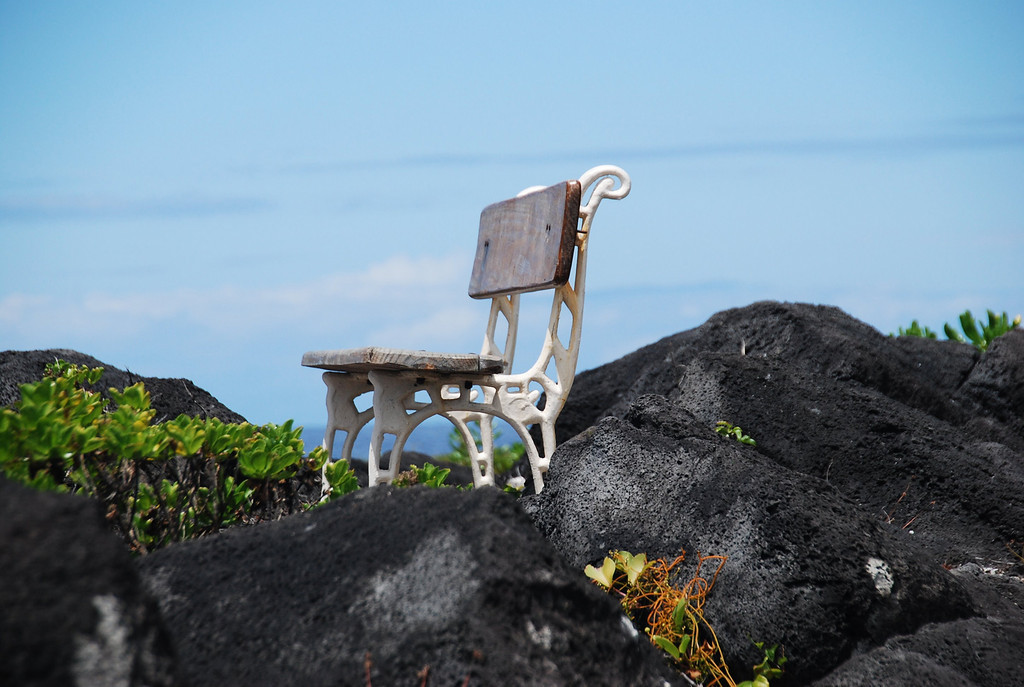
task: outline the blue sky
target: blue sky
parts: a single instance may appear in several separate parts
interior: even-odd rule
[[[695,327],[719,310],[769,298],[836,305],[886,333],[916,318],[936,329],[965,309],[1024,311],[1024,4],[1011,2],[666,3],[22,2],[0,1],[0,349],[73,348],[146,376],[188,377],[252,421],[323,424],[323,388],[318,373],[298,366],[304,350],[376,344],[455,351],[478,351],[488,307],[465,296],[480,209],[529,185],[556,183],[604,162],[621,165],[632,175],[634,191],[622,202],[602,204],[593,235],[581,369],[604,363],[668,334]]]

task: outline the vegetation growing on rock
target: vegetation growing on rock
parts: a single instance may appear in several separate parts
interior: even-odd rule
[[[1020,326],[1022,319],[1020,313],[1011,321],[1005,311],[998,316],[993,310],[987,310],[987,321],[975,319],[970,310],[966,310],[958,319],[963,334],[957,332],[955,328],[948,323],[944,324],[943,330],[946,335],[947,339],[964,343],[969,343],[982,352],[986,351],[993,340]],[[897,335],[937,339],[937,334],[927,326],[922,328],[915,318],[907,328],[899,327]]]
[[[274,519],[319,501],[319,472],[328,458],[320,447],[305,455],[300,428],[294,428],[292,421],[260,426],[180,415],[172,421],[154,424],[149,394],[142,383],[108,391],[113,404],[87,387],[98,382],[103,370],[56,362],[48,366],[45,379],[21,386],[21,401],[0,411],[0,470],[13,480],[41,490],[77,492],[98,499],[106,508],[108,520],[133,550],[142,554],[175,542],[218,531],[231,525]],[[326,471],[335,497],[356,487],[349,467],[338,461]]]

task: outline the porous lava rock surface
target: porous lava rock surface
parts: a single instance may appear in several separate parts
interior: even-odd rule
[[[140,560],[142,573],[177,643],[183,680],[192,686],[234,684],[261,685],[659,685],[679,683],[648,643],[631,628],[616,603],[563,561],[533,527],[512,498],[492,488],[464,492],[418,486],[405,489],[383,487],[357,492],[309,513],[170,547]]]
[[[175,685],[173,648],[152,598],[144,592],[134,563],[120,539],[108,530],[98,502],[68,494],[37,492],[7,480],[0,473],[0,685],[81,685],[166,686]]]
[[[0,351],[0,406],[9,406],[20,400],[20,385],[37,381],[43,378],[47,364],[60,360],[92,368],[101,367],[105,370],[98,383],[89,389],[109,398],[108,389],[112,387],[122,391],[126,387],[142,381],[151,396],[151,408],[156,410],[155,423],[171,420],[182,414],[203,418],[215,417],[226,423],[238,423],[246,420],[222,404],[208,392],[186,379],[173,379],[142,376],[110,366],[89,355],[69,349],[50,349],[29,351]]]
[[[615,362],[579,375],[559,426],[562,441],[541,494],[522,499],[538,528],[575,567],[597,562],[610,550],[622,549],[670,558],[680,551],[729,556],[705,607],[732,666],[751,666],[760,658],[750,640],[783,644],[790,659],[783,684],[1010,684],[1024,667],[1021,565],[1006,545],[1024,541],[1024,330],[997,339],[984,354],[956,342],[887,337],[833,307],[765,302],[717,314],[701,327],[669,337]],[[724,419],[756,440],[756,448],[716,435],[713,428]],[[948,645],[959,636],[963,645],[952,651]]]

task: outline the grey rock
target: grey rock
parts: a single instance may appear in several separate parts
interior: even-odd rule
[[[825,481],[781,467],[752,448],[722,438],[686,410],[657,395],[638,398],[624,419],[609,418],[562,446],[543,493],[524,498],[524,507],[547,538],[576,568],[598,561],[610,550],[622,549],[670,559],[679,551],[729,556],[705,607],[737,679],[760,658],[750,640],[783,644],[790,659],[789,679],[796,685],[823,675],[862,645],[878,645],[893,635],[912,632],[926,623],[970,617],[973,610],[967,594],[952,575],[922,556],[903,534],[863,512]]]
[[[23,384],[37,381],[43,377],[47,365],[61,359],[74,364],[104,368],[104,374],[92,390],[109,399],[108,389],[112,387],[122,391],[127,386],[140,382],[144,383],[151,396],[151,407],[156,410],[155,423],[171,420],[182,414],[203,418],[215,417],[225,422],[243,422],[244,418],[222,404],[208,392],[186,379],[173,379],[141,376],[106,364],[91,356],[69,349],[51,349],[28,351],[0,351],[0,406],[11,405],[20,399],[19,386]]]
[[[853,657],[824,678],[812,684],[822,687],[867,687],[881,684],[913,685],[1009,687],[1020,683],[1020,653],[1024,643],[1024,623],[1000,621],[988,618],[977,618],[946,623],[926,625],[914,634],[897,636],[887,641],[884,645]]]
[[[126,549],[106,527],[98,502],[69,494],[39,493],[0,477],[0,609],[0,685],[152,686],[174,686],[174,654],[153,600],[143,591],[137,571]]]
[[[1007,543],[1024,544],[1024,330],[996,339],[985,354],[957,342],[885,336],[832,307],[765,302],[717,314],[701,327],[666,338],[578,378],[559,425],[561,445],[548,476],[544,494],[523,499],[536,524],[573,564],[594,562],[614,547],[672,557],[679,548],[730,557],[704,610],[721,625],[732,665],[750,665],[758,659],[747,638],[783,643],[792,659],[782,684],[961,684],[1012,684],[1024,667],[1020,641],[1021,563],[1007,553]],[[731,421],[757,440],[756,448],[728,442],[711,432],[718,420]],[[975,659],[944,647],[959,634],[973,638]]]
[[[721,353],[755,358],[780,359],[820,380],[851,382],[877,390],[896,401],[957,424],[966,420],[959,405],[950,397],[968,376],[979,355],[972,346],[955,342],[885,336],[835,307],[765,301],[715,314],[701,326],[665,338],[613,362],[579,374],[558,425],[560,441],[588,428],[607,415],[621,416],[636,397],[646,394],[670,395],[678,383],[681,370],[699,354]]]
[[[507,685],[661,685],[678,681],[647,642],[628,629],[615,602],[592,585],[578,569],[569,568],[533,528],[512,497],[489,488],[465,493],[449,489],[381,487],[355,493],[309,513],[170,547],[142,559],[141,570],[177,643],[184,680],[190,685],[365,685],[367,660],[374,685],[419,684],[426,669],[430,685],[498,684]]]

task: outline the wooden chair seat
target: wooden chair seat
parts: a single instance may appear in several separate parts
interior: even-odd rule
[[[303,366],[339,372],[367,372],[373,370],[386,370],[420,372],[432,375],[484,375],[502,372],[505,363],[500,356],[465,353],[458,354],[380,347],[365,347],[349,349],[312,351],[305,353],[302,358]]]

